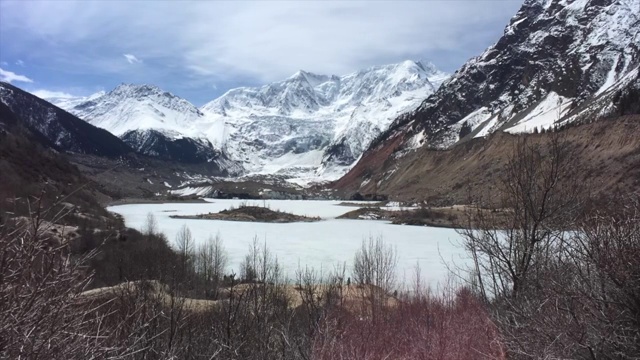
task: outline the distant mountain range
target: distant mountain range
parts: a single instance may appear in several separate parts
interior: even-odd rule
[[[56,107],[8,84],[0,84],[0,104],[59,150],[117,157],[130,151],[149,156],[182,163],[210,165],[223,173],[232,175],[276,176],[300,184],[340,179],[343,186],[375,193],[390,183],[401,184],[407,166],[401,164],[405,157],[421,149],[450,149],[455,145],[496,133],[528,133],[640,112],[640,0],[526,0],[497,43],[470,60],[451,76],[438,70],[432,64],[412,61],[373,67],[342,76],[328,76],[299,71],[287,79],[258,87],[233,89],[200,108],[155,86],[122,84],[109,92],[98,93],[86,98],[47,98]],[[411,166],[419,166],[419,158]]]
[[[433,169],[428,164],[434,157],[425,155],[427,149],[450,149],[455,145],[496,133],[532,133],[610,118],[640,113],[640,0],[526,0],[522,7],[512,19],[497,43],[466,63],[416,109],[398,117],[389,128],[373,143],[338,186],[368,192],[394,193],[414,183],[418,176],[428,176],[415,169]],[[613,126],[616,122],[607,122],[602,126]]]
[[[402,133],[404,150],[419,147],[447,148],[466,137],[481,137],[497,131],[528,132],[605,116],[616,111],[615,96],[620,91],[637,86],[640,61],[640,0],[526,0],[522,7],[512,19],[498,42],[465,64],[416,110],[401,116],[380,140],[383,142]]]
[[[199,109],[184,99],[150,85],[121,85],[107,93],[99,93],[86,98],[71,99],[49,98],[52,103],[87,121],[116,135],[139,153],[181,161],[194,162],[213,161],[222,154],[232,160],[235,173],[281,175],[304,183],[317,180],[333,180],[343,175],[368,146],[398,115],[414,109],[427,97],[435,91],[449,76],[427,63],[406,61],[398,64],[373,67],[344,76],[326,76],[300,71],[287,79],[260,87],[233,89]]]

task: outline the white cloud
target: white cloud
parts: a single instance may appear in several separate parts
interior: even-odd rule
[[[54,98],[61,99],[70,99],[77,98],[77,96],[64,92],[56,91],[52,91],[44,89],[37,89],[39,90],[30,91],[30,93],[42,99],[50,99]]]
[[[180,74],[182,78],[203,79],[203,87],[212,82],[220,84],[237,79],[263,82],[281,79],[300,69],[327,74],[343,74],[372,65],[419,58],[436,61],[436,65],[456,67],[498,39],[508,20],[522,4],[522,0],[453,1],[447,0],[421,1],[297,1],[224,2],[212,1],[188,2],[154,2],[133,0],[126,2],[74,2],[58,1],[36,2],[4,2],[0,22],[5,29],[15,29],[15,34],[21,38],[13,44],[20,51],[54,61],[74,71],[124,73],[133,74],[132,68],[111,54],[122,54],[131,65],[145,59],[145,70],[136,69],[137,74],[154,71],[162,78],[169,70]],[[46,38],[50,45],[47,49],[33,45]],[[137,56],[130,54],[134,48]],[[457,59],[449,58],[456,53]]]
[[[24,67],[25,64],[23,60],[19,59],[15,62],[16,65]]]
[[[142,60],[138,59],[135,55],[129,54],[123,54],[123,55],[130,64],[141,63],[142,63]]]
[[[15,81],[16,82],[22,82],[33,83],[33,80],[29,78],[26,76],[17,74],[13,72],[0,68],[0,81],[2,81],[10,83]]]

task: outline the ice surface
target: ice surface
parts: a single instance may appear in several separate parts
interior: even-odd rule
[[[408,284],[413,278],[415,266],[419,264],[423,278],[433,286],[445,280],[450,275],[447,266],[462,265],[467,261],[460,243],[460,236],[453,229],[395,225],[383,221],[334,219],[340,215],[356,208],[337,205],[340,201],[304,201],[284,200],[248,201],[249,205],[267,206],[272,209],[285,211],[300,215],[319,216],[324,220],[318,222],[281,224],[236,222],[205,220],[171,219],[169,215],[188,215],[218,211],[242,204],[242,200],[217,200],[207,203],[134,204],[115,206],[107,209],[123,216],[128,227],[141,229],[149,213],[154,213],[160,230],[172,241],[182,225],[188,226],[198,244],[219,233],[229,256],[230,268],[238,274],[239,265],[255,237],[261,244],[266,243],[271,252],[275,254],[289,276],[293,276],[298,266],[311,266],[318,270],[332,270],[334,265],[345,263],[349,267],[355,253],[364,238],[382,236],[385,242],[394,246],[398,254],[398,278]]]

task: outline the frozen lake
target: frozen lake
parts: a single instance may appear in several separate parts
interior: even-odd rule
[[[229,258],[229,265],[236,273],[254,238],[258,238],[260,244],[266,243],[271,253],[276,256],[288,275],[293,277],[298,264],[326,272],[333,269],[334,265],[346,262],[348,272],[355,253],[363,239],[381,236],[387,244],[392,244],[398,251],[398,282],[410,283],[415,277],[416,263],[420,265],[422,279],[433,286],[449,278],[448,266],[464,264],[465,255],[460,245],[460,237],[454,229],[393,225],[386,221],[363,220],[344,220],[335,218],[357,208],[339,206],[340,201],[263,200],[223,200],[213,199],[206,203],[135,204],[112,206],[107,209],[123,216],[128,227],[142,229],[148,213],[153,213],[160,229],[172,243],[181,226],[186,224],[195,239],[195,244],[205,241],[212,235],[220,234]],[[210,220],[171,219],[169,215],[190,215],[220,211],[233,206],[237,207],[242,203],[260,206],[267,206],[274,210],[279,210],[301,215],[322,217],[322,221],[310,223],[290,223],[286,224],[237,222]]]

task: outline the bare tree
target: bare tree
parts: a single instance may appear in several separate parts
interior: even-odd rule
[[[373,285],[378,287],[387,292],[391,290],[395,284],[396,277],[397,257],[396,250],[390,245],[386,245],[381,237],[375,238],[371,237],[367,240],[363,240],[360,248],[356,253],[354,257],[353,270],[353,276],[356,282],[362,285]]]
[[[227,265],[227,255],[223,245],[222,240],[218,234],[215,237],[211,236],[207,241],[199,246],[195,259],[195,267],[197,273],[204,284],[205,290],[205,296],[212,298],[217,299],[218,295],[218,291]]]
[[[505,168],[499,184],[502,193],[500,217],[479,210],[471,214],[472,222],[478,227],[460,231],[464,239],[464,245],[474,261],[472,272],[476,277],[478,289],[485,299],[493,298],[497,296],[515,296],[527,286],[531,276],[548,260],[550,254],[576,218],[581,204],[580,200],[584,188],[573,175],[574,164],[573,151],[569,143],[559,136],[554,135],[546,146],[530,142],[527,137],[517,138],[514,151]]]
[[[95,251],[72,260],[68,246],[61,237],[53,236],[52,223],[42,221],[36,210],[33,217],[9,221],[0,226],[0,358],[23,359],[49,359],[118,358],[121,349],[112,339],[114,328],[102,327],[104,317],[94,312],[102,305],[82,296],[82,291],[91,280],[82,267]],[[58,220],[64,213],[53,219]]]
[[[563,256],[558,257],[559,266],[562,270],[563,281],[557,281],[560,285],[552,289],[563,305],[563,313],[574,325],[572,331],[568,333],[568,339],[591,358],[629,358],[640,357],[640,200],[636,197],[628,195],[614,198],[610,204],[603,204],[591,215],[580,222],[577,229],[563,247]]]
[[[477,216],[480,229],[462,231],[466,246],[474,261],[475,284],[492,310],[494,319],[512,358],[638,359],[640,334],[640,266],[638,252],[640,245],[640,205],[629,195],[605,201],[593,199],[586,184],[575,177],[574,149],[556,132],[545,145],[527,143],[526,138],[519,140],[501,183],[504,191],[500,224],[494,218]]]
[[[190,229],[185,224],[181,228],[177,234],[175,240],[175,245],[180,259],[181,267],[178,272],[178,281],[184,281],[192,265],[194,250],[194,240],[191,233]]]
[[[386,245],[381,237],[375,238],[371,237],[367,240],[363,240],[360,248],[356,253],[354,257],[353,270],[352,276],[358,285],[357,289],[361,298],[361,311],[363,315],[371,316],[375,322],[377,321],[382,310],[387,304],[388,296],[395,284],[397,261],[397,255],[395,249],[390,245]]]
[[[146,220],[143,226],[142,230],[143,234],[147,235],[148,236],[152,236],[158,234],[158,226],[157,221],[155,217],[151,211],[147,215]]]

